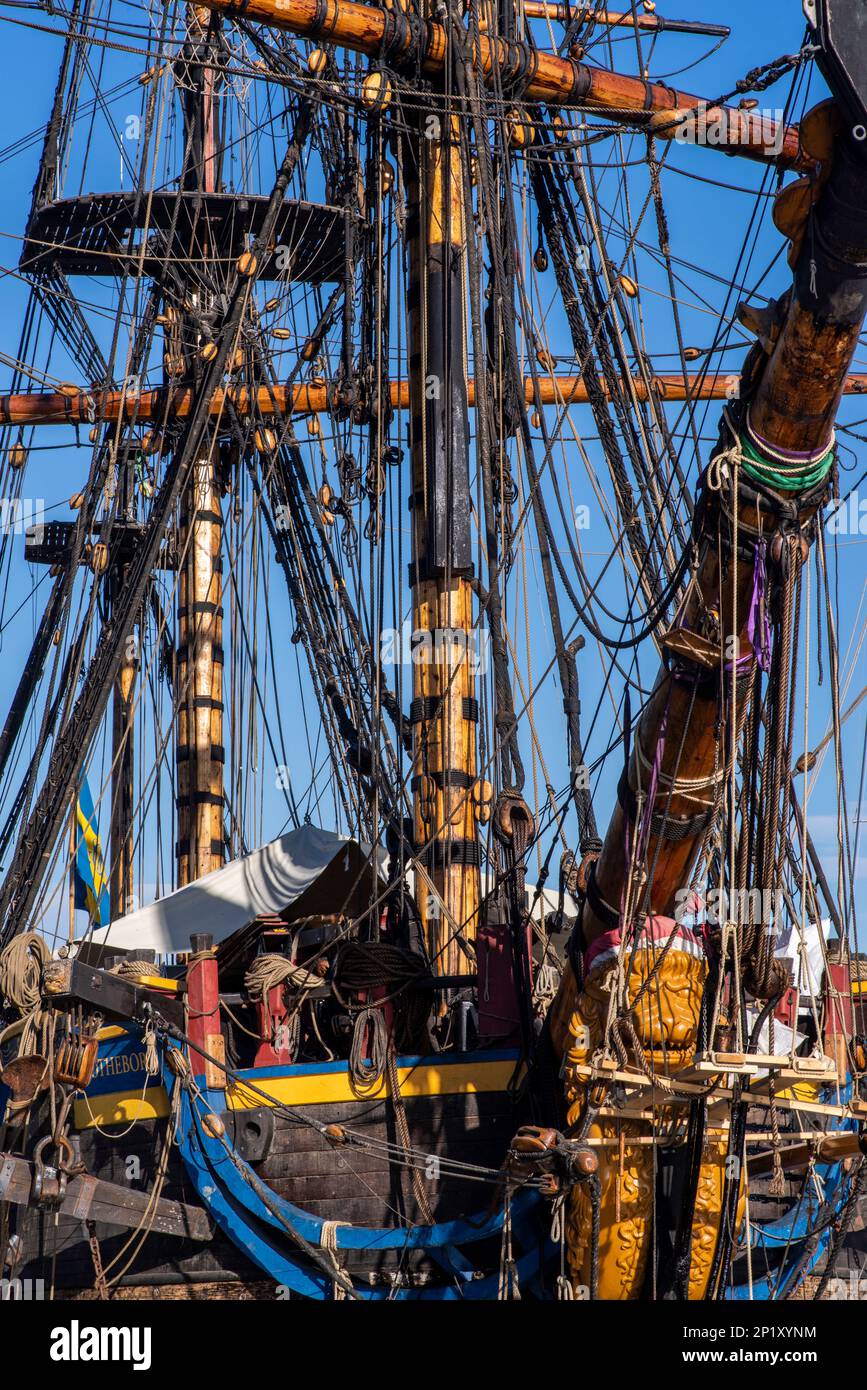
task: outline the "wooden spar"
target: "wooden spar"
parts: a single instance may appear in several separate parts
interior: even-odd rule
[[[212,1240],[212,1226],[207,1213],[200,1207],[138,1191],[127,1183],[119,1184],[107,1182],[76,1169],[70,1174],[65,1194],[57,1209],[57,1214],[79,1223],[89,1219],[111,1227],[132,1229],[136,1234],[146,1225],[149,1233],[179,1237],[199,1242]],[[3,1202],[26,1207],[31,1206],[35,1172],[34,1163],[10,1151],[0,1151],[0,1194]]]
[[[136,642],[132,638],[127,644],[115,684],[113,699],[112,738],[112,773],[109,888],[110,918],[112,923],[133,908],[133,816],[134,794],[134,714],[133,691],[137,671]]]
[[[675,1071],[691,1064],[701,1043],[700,1017],[709,969],[693,934],[679,929],[680,907],[703,845],[723,802],[729,759],[735,759],[764,638],[750,628],[758,554],[766,556],[772,591],[779,585],[783,563],[797,564],[809,553],[807,523],[826,494],[834,418],[867,308],[867,191],[863,155],[841,135],[825,157],[831,173],[810,212],[810,236],[802,224],[790,233],[801,240],[792,290],[774,316],[779,336],[764,335],[747,359],[741,397],[728,407],[715,460],[694,516],[694,571],[674,627],[662,639],[665,661],[636,727],[630,730],[631,751],[597,863],[582,863],[579,880],[587,893],[547,1024],[554,1054],[561,1056],[568,1125],[580,1124],[587,1113],[587,1067],[624,1027],[631,1030],[627,1056],[640,1065]],[[598,1221],[605,1234],[591,1270],[590,1204],[572,1199],[566,1256],[576,1283],[595,1276],[599,1299],[640,1297],[655,1229],[649,1197],[654,1185],[653,1162],[635,1147],[618,1161],[607,1149],[600,1155]],[[692,1300],[720,1297],[731,1252],[723,1221],[738,1223],[739,1184],[725,1174],[726,1144],[706,1143],[697,1162],[687,1269],[668,1285]],[[757,958],[741,950],[740,911],[729,908],[722,920],[733,919],[743,988],[771,1000],[781,981],[773,959],[774,941],[761,934]],[[586,977],[580,986],[571,962],[589,947]],[[593,1118],[594,1131],[609,1139],[620,1121]],[[751,887],[748,866],[723,888]],[[780,816],[775,781],[763,814]],[[676,1161],[685,1180],[690,1164],[684,1151]],[[781,675],[781,699],[789,697],[789,680]],[[775,891],[774,881],[755,887]]]
[[[468,792],[476,780],[476,727],[478,719],[473,654],[472,539],[470,525],[469,458],[470,441],[467,381],[463,182],[457,117],[446,111],[434,131],[414,130],[406,139],[408,178],[408,237],[410,245],[409,334],[413,564],[413,627],[422,645],[422,660],[413,660],[413,815],[415,836],[435,892],[418,892],[419,906],[434,972],[448,976],[469,973],[473,963],[460,947],[453,923],[469,941],[475,938],[480,895],[475,800]]]
[[[68,901],[69,916],[68,921],[68,938],[70,942],[74,941],[76,933],[76,902],[75,881],[77,834],[77,798],[74,794],[70,806]]]
[[[598,26],[633,28],[650,32],[663,31],[713,37],[728,37],[731,31],[728,26],[688,20],[674,20],[651,13],[633,13],[595,10],[592,6],[568,6],[564,4],[551,3],[547,0],[523,0],[519,12],[526,18],[548,18],[566,23],[584,24],[590,22]]]
[[[778,1156],[784,1170],[805,1168],[814,1162],[828,1163],[856,1156],[860,1153],[861,1135],[856,1132],[842,1132],[816,1136],[816,1139],[783,1147],[777,1151],[771,1150],[752,1155],[747,1160],[749,1176],[753,1179],[772,1173]]]
[[[127,639],[114,686],[112,704],[112,754],[111,777],[109,892],[109,920],[113,922],[131,910],[133,906],[134,760],[134,705],[133,694],[138,664],[137,660],[139,636],[135,630]],[[120,480],[122,512],[125,517],[134,517],[131,478],[127,469]],[[110,590],[113,603],[126,579],[127,566],[121,566],[111,575]]]
[[[482,34],[476,46],[467,35],[477,69],[486,83],[506,84],[518,74],[528,74],[522,100],[583,108],[622,123],[632,113],[641,113],[641,121],[671,113],[700,110],[706,121],[717,123],[719,138],[711,147],[785,168],[810,166],[801,154],[797,127],[788,127],[782,132],[757,114],[730,107],[712,107],[701,97],[638,78],[627,76],[536,50],[526,42]],[[241,13],[246,22],[267,24],[304,37],[363,53],[399,69],[403,65],[415,72],[419,61],[424,74],[435,78],[445,70],[449,48],[446,29],[436,22],[417,23],[398,6],[378,8],[351,0],[245,0],[240,7],[235,0],[207,0],[208,8],[229,16]],[[659,122],[655,134],[674,137],[678,122]]]
[[[188,417],[196,395],[190,387],[144,391],[136,396],[114,391],[43,392],[0,396],[0,424],[51,425],[74,425],[92,422],[116,422],[122,410],[125,422],[151,424]],[[298,383],[288,387],[280,385],[261,387],[254,393],[241,385],[215,391],[209,400],[210,415],[223,417],[228,402],[242,418],[255,406],[256,416],[317,414],[342,409],[338,390],[329,383]],[[725,401],[731,397],[734,375],[664,374],[651,378],[651,393],[664,402],[679,402],[706,400]],[[539,397],[543,406],[588,403],[587,387],[583,376],[539,376]],[[410,387],[407,381],[389,383],[392,409],[407,410],[410,404]],[[867,374],[848,374],[843,383],[843,395],[867,395]],[[623,394],[645,402],[650,394],[643,379],[636,377],[623,382]],[[524,399],[529,406],[538,402],[531,378],[524,379]],[[467,383],[468,406],[476,406],[475,380],[470,377]],[[600,377],[600,389],[608,395],[607,382]]]
[[[813,210],[814,236],[805,240],[796,265],[793,287],[779,335],[768,350],[756,344],[745,368],[748,405],[739,416],[739,429],[747,424],[765,451],[795,451],[817,455],[830,444],[836,412],[867,310],[867,186],[861,152],[841,136],[835,143],[831,174]],[[717,785],[715,728],[720,715],[716,688],[673,680],[664,664],[633,736],[628,781],[632,793],[648,786],[648,767],[656,754],[663,724],[666,730],[654,814],[680,820],[682,826],[713,806]],[[720,633],[739,634],[741,653],[752,650],[746,630],[754,566],[747,557],[739,560],[737,592],[720,575],[714,535],[707,535],[683,623],[695,632],[716,605],[721,610]],[[687,884],[703,837],[703,828],[674,839],[650,834],[645,863],[653,866],[648,911],[673,917],[679,891]],[[595,898],[618,913],[624,888],[624,850],[631,822],[621,803],[615,807],[595,874]],[[566,1047],[579,990],[569,962],[549,1017],[552,1041],[559,1053]],[[581,927],[587,945],[612,928],[587,900]],[[742,522],[760,531],[775,530],[776,523],[767,508],[741,505]],[[797,460],[774,459],[778,471],[796,466]],[[788,500],[797,500],[797,491],[786,493]]]
[[[221,564],[223,524],[218,476],[216,435],[205,435],[181,504],[179,551],[182,559],[178,590],[178,728],[176,749],[178,793],[177,881],[179,888],[211,872],[223,864],[223,804],[222,597]],[[190,158],[185,178],[189,187],[209,194],[219,188],[219,156],[216,131],[217,72],[213,63],[195,67],[195,55],[211,42],[205,35],[210,15],[199,7],[187,6],[187,44],[192,51],[190,90],[185,94],[184,108]],[[202,336],[190,317],[176,333],[171,356],[202,348]]]
[[[178,829],[178,887],[204,875],[223,864],[222,589],[219,563],[222,549],[221,497],[216,483],[213,447],[196,460],[182,510],[180,547],[189,546],[180,573],[178,619],[179,642],[178,767],[179,808]]]

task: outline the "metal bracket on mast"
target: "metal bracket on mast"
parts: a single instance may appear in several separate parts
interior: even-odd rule
[[[804,0],[804,13],[820,44],[817,62],[834,96],[853,125],[852,133],[856,140],[867,141],[867,9],[862,0]]]

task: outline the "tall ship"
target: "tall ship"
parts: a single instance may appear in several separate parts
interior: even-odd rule
[[[865,719],[862,331],[867,305],[867,39],[861,0],[783,0],[761,9],[696,4],[713,18],[549,0],[232,0],[193,4],[55,0],[0,8],[10,51],[59,57],[37,126],[1,152],[30,195],[7,205],[0,429],[0,1267],[5,1299],[36,1285],[53,1301],[208,1298],[380,1301],[779,1301],[859,1295],[864,1246],[867,958],[858,946]]]

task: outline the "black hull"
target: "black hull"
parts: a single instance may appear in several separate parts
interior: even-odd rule
[[[267,1107],[223,1112],[228,1133],[240,1153],[275,1192],[312,1214],[330,1221],[374,1227],[424,1224],[408,1165],[354,1145],[335,1147],[308,1121],[345,1126],[362,1138],[400,1147],[394,1106],[390,1098],[292,1107],[303,1120],[293,1121]],[[97,1223],[94,1229],[109,1282],[120,1276],[115,1288],[166,1289],[166,1296],[205,1285],[242,1285],[258,1297],[277,1296],[274,1284],[217,1228],[210,1243],[152,1233],[146,1235],[128,1270],[124,1270],[142,1235]],[[527,1119],[524,1107],[510,1091],[408,1097],[403,1101],[412,1146],[427,1154],[498,1171],[516,1127]],[[90,1292],[95,1282],[89,1233],[81,1221],[32,1208],[15,1208],[15,1229],[22,1239],[18,1276],[43,1280],[62,1298]],[[150,1119],[105,1130],[89,1128],[72,1135],[83,1165],[95,1177],[144,1192],[152,1190],[169,1120]],[[432,1170],[420,1179],[436,1222],[484,1216],[500,1197],[496,1183],[460,1177],[437,1178]],[[382,1250],[352,1253],[341,1261],[348,1274],[367,1282],[400,1280],[418,1284],[445,1277],[440,1266],[424,1251]],[[194,1205],[199,1202],[176,1147],[172,1148],[161,1196]],[[495,1270],[499,1256],[499,1240],[475,1246],[481,1268]]]

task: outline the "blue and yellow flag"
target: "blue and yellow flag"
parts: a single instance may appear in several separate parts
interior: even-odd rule
[[[88,782],[86,776],[82,781],[76,805],[75,848],[73,864],[74,907],[88,910],[93,927],[109,926],[109,897],[97,822]]]

